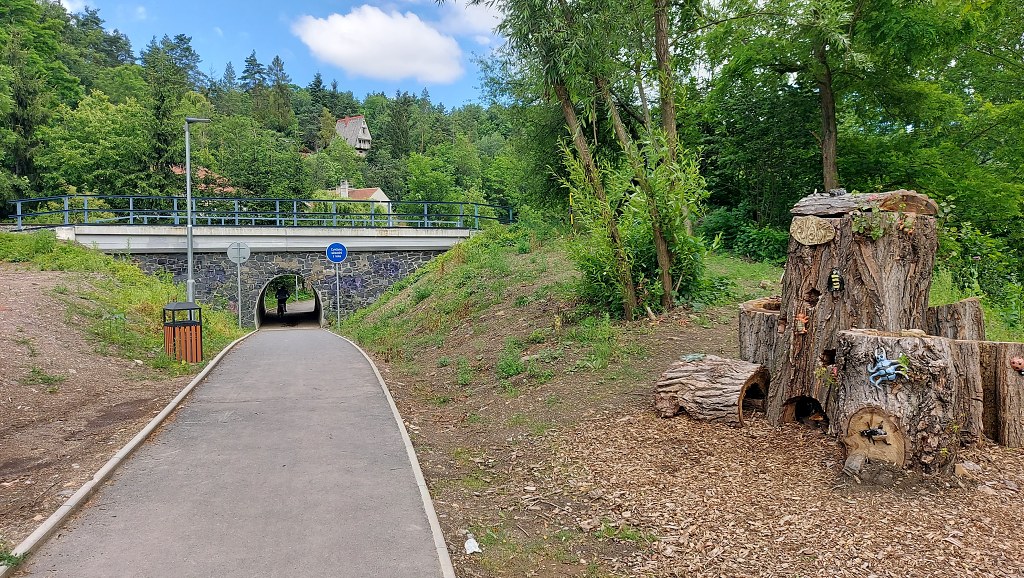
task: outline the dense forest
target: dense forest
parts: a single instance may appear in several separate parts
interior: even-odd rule
[[[431,102],[429,93],[357,96],[317,74],[306,86],[295,85],[278,56],[250,54],[237,71],[230,62],[219,73],[205,73],[188,36],[169,31],[136,52],[124,34],[106,29],[97,10],[69,14],[59,3],[42,0],[7,0],[0,10],[0,200],[75,193],[182,195],[183,117],[213,118],[193,130],[193,163],[226,180],[239,196],[312,198],[348,179],[354,186],[379,186],[393,199],[474,201],[513,206],[521,219],[572,222],[577,240],[572,255],[584,276],[586,297],[630,319],[641,307],[668,308],[707,289],[700,258],[714,244],[756,259],[778,259],[784,251],[789,207],[803,195],[838,188],[861,192],[906,188],[929,194],[943,205],[942,264],[965,292],[984,290],[1012,324],[1021,324],[1024,266],[1024,9],[1018,0],[736,0],[670,3],[666,0],[497,0],[505,45],[483,62],[483,102],[450,109]],[[338,117],[364,114],[375,140],[365,159],[333,134]]]

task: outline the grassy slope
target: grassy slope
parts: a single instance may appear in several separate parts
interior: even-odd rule
[[[57,241],[51,232],[38,232],[29,234],[0,233],[0,261],[24,264],[38,269],[70,272],[69,283],[58,285],[54,292],[70,307],[66,317],[69,322],[76,315],[86,318],[91,333],[98,338],[99,347],[103,353],[117,352],[124,357],[141,359],[158,368],[165,368],[175,373],[186,373],[193,370],[186,364],[180,364],[163,354],[162,310],[165,304],[184,299],[184,287],[173,284],[169,278],[148,276],[133,264],[78,245]],[[203,316],[204,358],[209,359],[243,333],[237,329],[237,319],[228,312],[204,306]]]

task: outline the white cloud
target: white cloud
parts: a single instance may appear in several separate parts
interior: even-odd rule
[[[218,37],[223,37],[224,35],[223,31],[220,27],[216,26],[212,29]]]
[[[459,36],[492,36],[494,29],[501,21],[501,13],[497,8],[481,5],[469,5],[451,1],[442,5],[442,17],[439,27],[442,31]]]
[[[148,16],[147,9],[143,5],[139,5],[134,8],[133,13],[134,19],[141,21],[146,20]]]
[[[79,13],[83,11],[86,5],[86,0],[60,0],[60,4],[64,6],[66,10],[70,13]]]
[[[450,36],[443,34],[412,13],[386,12],[372,6],[364,5],[352,9],[347,15],[332,14],[325,19],[304,15],[293,23],[292,32],[302,40],[316,57],[356,75],[393,81],[412,77],[421,82],[449,83],[458,79],[465,71],[460,63],[462,52],[457,42]]]

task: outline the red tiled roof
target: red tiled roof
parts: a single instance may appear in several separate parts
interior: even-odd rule
[[[374,187],[375,188],[370,188],[348,189],[348,198],[355,200],[369,200],[375,192],[380,191],[380,188]]]

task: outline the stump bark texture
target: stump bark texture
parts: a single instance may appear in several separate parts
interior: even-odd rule
[[[775,348],[778,336],[778,323],[781,307],[781,299],[777,297],[770,297],[745,302],[740,304],[739,322],[739,338],[740,358],[745,361],[766,366],[770,370],[774,360]]]
[[[978,298],[974,297],[951,304],[929,307],[926,314],[926,330],[928,334],[952,339],[984,341],[985,337],[984,315]]]
[[[937,232],[930,201],[921,200],[916,193],[898,191],[891,194],[826,196],[814,195],[803,200],[793,209],[794,214],[823,215],[809,239],[828,238],[818,233],[822,223],[835,228],[836,234],[830,242],[808,245],[791,236],[784,276],[777,339],[771,370],[772,391],[767,410],[770,422],[779,423],[788,417],[784,407],[788,401],[804,396],[815,399],[827,413],[835,401],[835,391],[829,378],[836,356],[838,332],[852,328],[874,328],[882,330],[923,329],[937,245]],[[916,208],[925,213],[885,211],[879,207]]]
[[[763,366],[743,361],[723,358],[712,355],[706,355],[689,361],[684,360],[673,363],[662,375],[656,384],[655,407],[661,417],[671,417],[682,411],[692,418],[725,423],[737,427],[742,425],[744,400],[747,394],[757,392],[760,398],[767,393],[769,374]]]
[[[979,427],[981,424],[969,424],[962,408],[978,401],[964,399],[964,392],[981,384],[975,350],[953,348],[949,339],[896,332],[868,330],[852,330],[840,332],[837,356],[838,378],[836,402],[830,410],[830,427],[844,442],[848,455],[861,454],[869,460],[880,460],[923,472],[947,472],[952,466],[961,445],[961,432],[967,427]],[[880,352],[889,361],[903,360],[906,364],[892,380],[880,380],[873,368],[878,365]]]
[[[1024,343],[1004,342],[980,342],[981,368],[985,398],[984,416],[986,433],[990,438],[1007,447],[1024,447],[1024,374],[1012,366],[1015,359],[1024,359]]]

